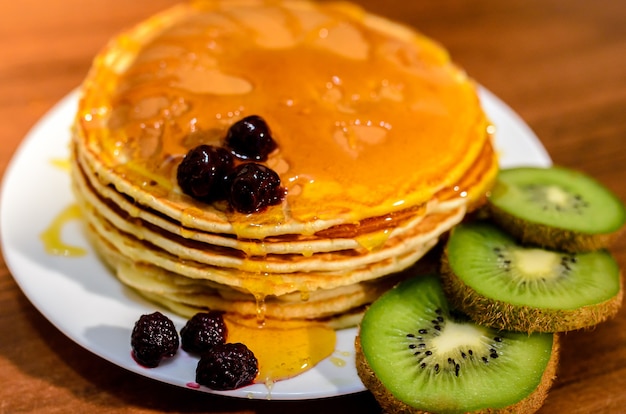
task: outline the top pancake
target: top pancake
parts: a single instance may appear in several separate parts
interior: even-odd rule
[[[136,202],[181,223],[186,228],[255,239],[284,234],[310,235],[333,226],[350,224],[438,202],[437,195],[473,202],[497,168],[488,135],[488,122],[478,100],[474,83],[451,61],[443,48],[414,31],[342,3],[230,1],[197,1],[175,7],[144,22],[113,40],[97,58],[83,88],[73,135],[77,151],[103,183],[110,184]],[[197,144],[221,144],[229,126],[243,117],[255,114],[264,117],[279,147],[266,162],[279,173],[287,194],[284,203],[250,215],[232,212],[225,203],[203,204],[183,194],[176,183],[176,169],[183,156]],[[487,152],[487,166],[480,175],[468,181],[468,172]]]

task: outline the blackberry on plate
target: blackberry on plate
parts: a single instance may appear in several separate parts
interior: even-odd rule
[[[270,129],[264,119],[257,115],[251,115],[240,120],[235,123],[229,128],[225,141],[226,146],[231,149],[232,153],[239,158],[246,160],[265,161],[270,153],[278,146],[271,135]]]
[[[142,315],[135,324],[131,334],[131,343],[133,358],[140,364],[146,367],[151,368],[157,367],[163,358],[171,357],[175,355],[179,346],[179,338],[178,333],[173,323],[168,317],[157,311],[152,314]]]
[[[184,193],[196,199],[207,202],[213,201],[226,198],[228,184],[227,180],[233,166],[233,157],[225,148],[202,144],[192,149],[188,152],[178,168],[177,173],[177,180],[179,185]]]
[[[198,363],[196,371],[196,382],[209,388],[215,390],[231,390],[252,384],[258,373],[258,361],[252,352],[244,344],[238,343],[228,343],[217,345],[203,355]]]
[[[243,213],[250,213],[257,212],[268,206],[279,204],[282,200],[285,194],[284,190],[281,186],[280,178],[276,172],[266,166],[256,163],[244,163],[235,168],[230,180],[230,185],[229,204],[236,210]]]
[[[221,312],[213,311],[208,312],[201,312],[194,315],[180,331],[181,337],[181,348],[187,352],[200,354],[209,350],[216,345],[226,343],[227,329]]]

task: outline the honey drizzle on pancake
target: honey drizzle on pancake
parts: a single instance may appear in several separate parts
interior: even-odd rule
[[[256,321],[258,326],[264,326],[266,319],[266,312],[265,295],[257,292],[253,292],[255,298],[256,306]]]
[[[288,191],[287,208],[272,208],[264,214],[250,215],[222,212],[240,235],[255,234],[257,226],[272,225],[292,219],[302,222],[343,217],[352,222],[422,204],[443,188],[452,187],[477,157],[488,139],[488,124],[478,102],[473,83],[451,63],[445,51],[427,39],[402,32],[399,27],[393,36],[370,28],[364,14],[356,8],[330,4],[262,2],[258,8],[245,1],[231,8],[228,3],[195,1],[196,10],[182,10],[180,19],[151,39],[130,63],[118,57],[126,72],[116,74],[101,91],[92,91],[88,99],[100,111],[81,114],[81,123],[95,152],[121,176],[141,186],[152,183],[151,192],[160,197],[172,197],[175,168],[184,153],[199,143],[220,143],[228,126],[243,116],[256,113],[265,116],[280,147],[270,162],[287,168],[280,176]],[[137,53],[129,40],[129,54]]]

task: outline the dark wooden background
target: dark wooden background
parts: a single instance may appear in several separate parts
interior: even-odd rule
[[[357,1],[369,10],[411,25],[444,44],[456,60],[475,78],[514,108],[538,135],[556,163],[588,172],[626,199],[626,2],[619,0],[492,0],[382,1]],[[89,353],[58,332],[27,300],[13,280],[4,262],[0,257],[0,413],[57,413],[78,412],[101,413],[207,412],[216,413],[292,413],[347,412],[376,413],[379,409],[368,393],[315,401],[291,402],[232,400],[172,387],[130,373]],[[27,130],[57,101],[82,81],[92,58],[110,36],[137,21],[172,4],[175,0],[7,0],[0,3],[0,176]],[[589,332],[576,332],[565,335],[558,379],[541,413],[617,413],[626,411],[626,308],[617,318]],[[623,269],[626,264],[626,242],[622,237],[613,250]]]

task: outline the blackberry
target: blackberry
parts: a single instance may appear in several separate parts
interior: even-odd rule
[[[170,319],[159,312],[154,313],[141,316],[134,326],[131,336],[131,343],[133,358],[140,364],[146,367],[153,368],[159,365],[163,358],[171,357],[175,355],[179,346],[179,336],[173,323]]]
[[[226,342],[227,329],[221,312],[213,311],[209,312],[196,313],[186,324],[180,332],[181,336],[181,348],[187,352],[200,354],[210,350],[214,345],[222,344]]]
[[[270,153],[278,146],[272,137],[268,126],[264,119],[257,115],[251,115],[238,121],[231,126],[228,131],[225,140],[225,144],[235,156],[241,159],[246,160],[265,161]]]
[[[258,372],[258,361],[252,352],[244,344],[238,343],[227,343],[225,344],[219,344],[215,346],[201,357],[196,370],[196,382],[209,388],[215,390],[231,390],[252,384]]]
[[[200,201],[209,202],[227,198],[226,197],[228,186],[227,180],[233,166],[233,157],[226,149],[209,145],[199,145],[188,152],[178,168],[177,173],[177,180],[179,185],[184,193]]]
[[[236,210],[243,213],[252,213],[260,211],[268,206],[279,204],[282,200],[285,194],[284,190],[281,186],[280,178],[276,172],[269,168],[263,165],[255,163],[245,163],[236,167],[230,179],[230,185],[229,204]]]

